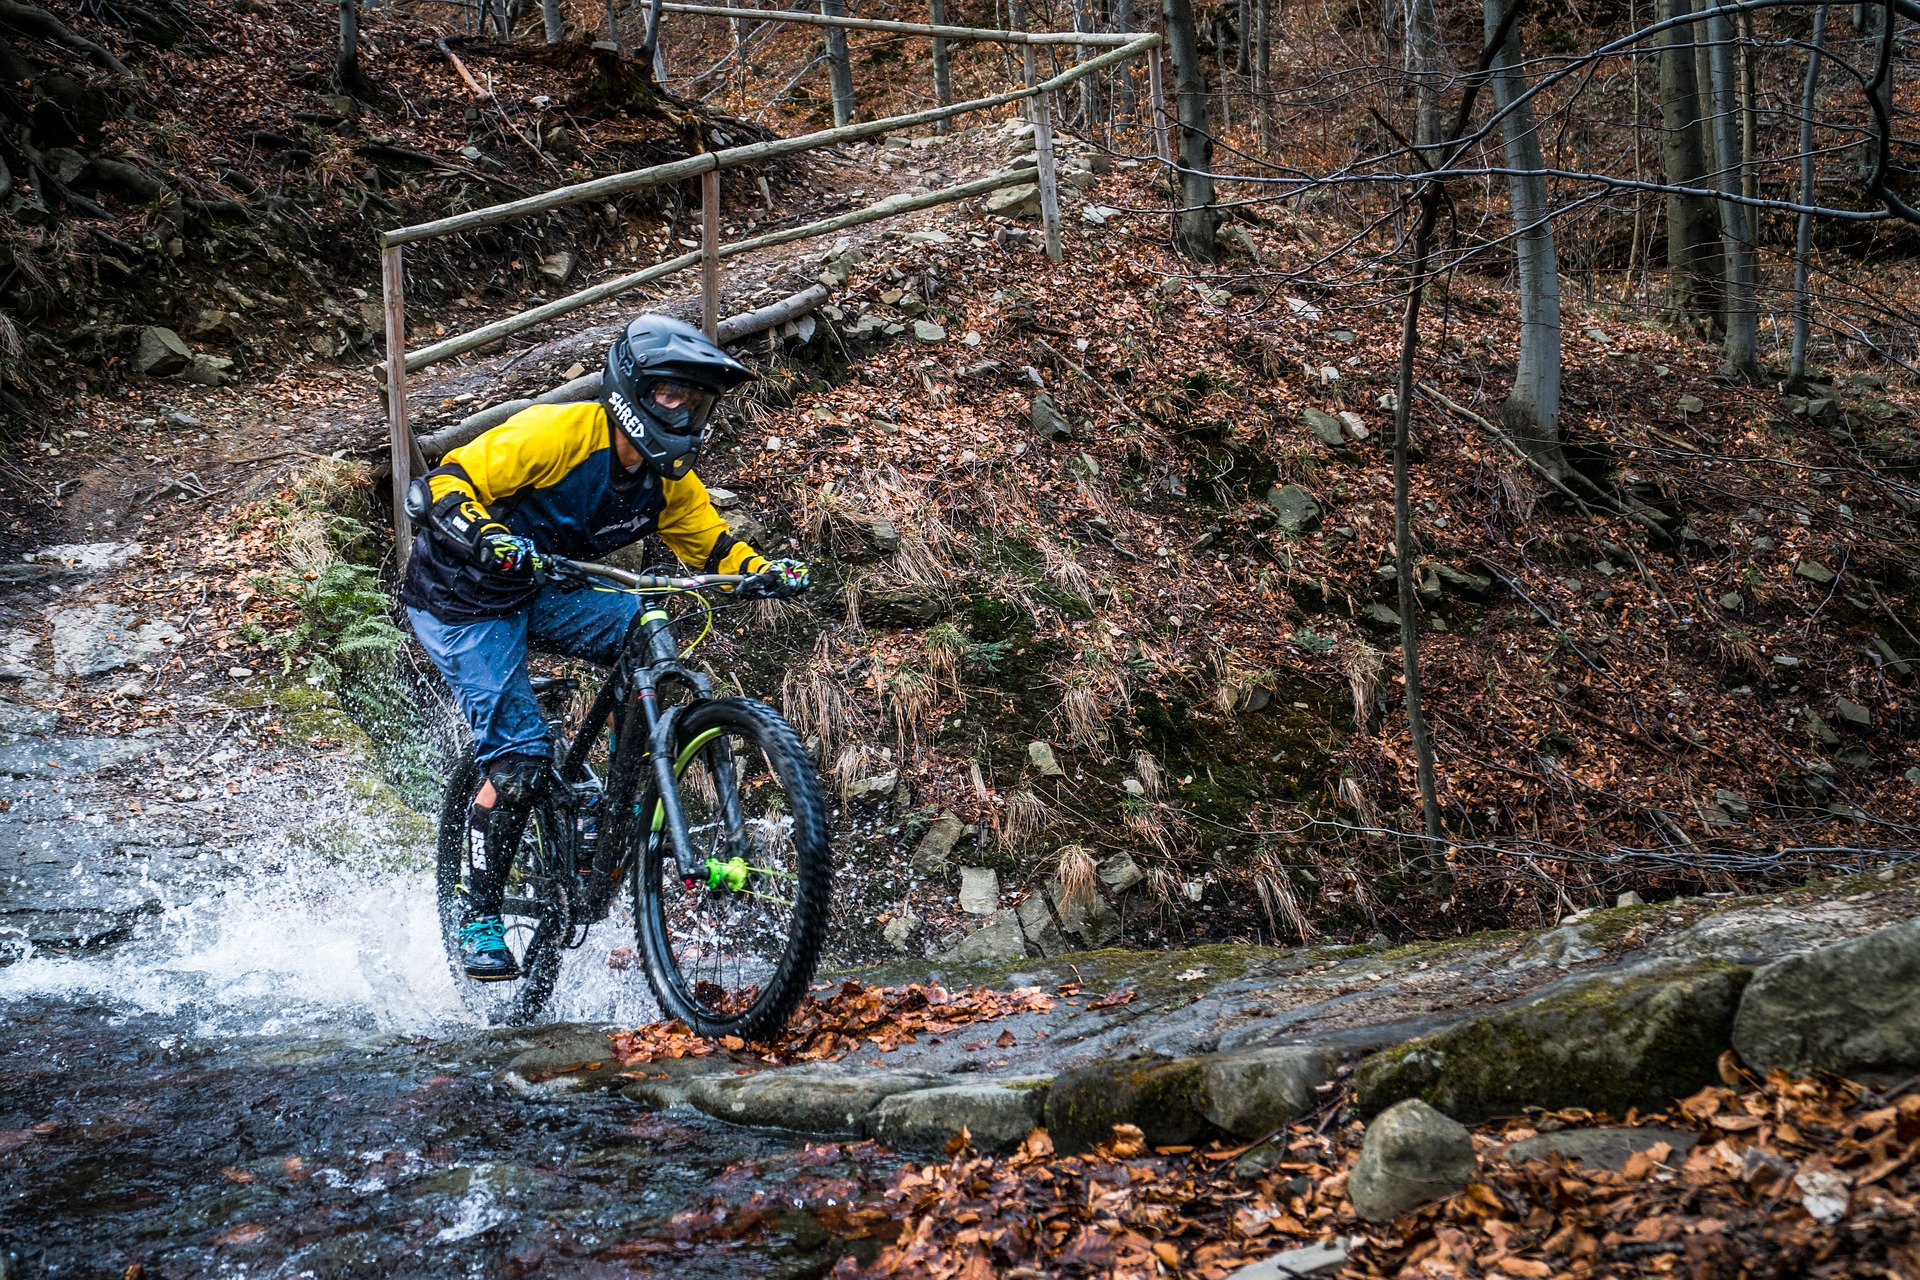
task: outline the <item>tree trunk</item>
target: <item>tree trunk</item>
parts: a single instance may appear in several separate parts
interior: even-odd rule
[[[1711,60],[1714,134],[1719,165],[1720,212],[1723,243],[1723,320],[1725,327],[1721,372],[1726,376],[1750,381],[1757,379],[1757,316],[1754,292],[1753,247],[1748,208],[1736,198],[1742,194],[1743,155],[1740,144],[1736,62],[1733,25],[1723,13],[1709,19],[1708,32]]]
[[[1079,80],[1079,91],[1081,118],[1080,125],[1084,135],[1091,136],[1099,115],[1098,88],[1097,77],[1090,75]],[[1095,28],[1089,0],[1073,0],[1072,8],[1074,29],[1077,33],[1092,33]],[[1090,46],[1076,45],[1076,58],[1082,62],[1093,54]]]
[[[357,0],[340,0],[338,8],[338,44],[335,72],[336,85],[341,94],[361,98],[370,96],[372,89],[358,63],[358,39],[359,29]]]
[[[1271,153],[1274,147],[1272,104],[1269,99],[1271,94],[1271,32],[1272,8],[1276,0],[1254,0],[1255,42],[1253,92],[1260,142],[1263,152]]]
[[[1816,195],[1813,123],[1829,6],[1821,5],[1815,10],[1808,66],[1803,92],[1799,145],[1800,152],[1799,203],[1811,207]],[[1810,268],[1812,229],[1812,214],[1803,210],[1798,216],[1795,256],[1794,313],[1789,381],[1797,384],[1806,377],[1810,329]]]
[[[1416,102],[1414,141],[1422,149],[1423,165],[1431,161],[1425,150],[1440,141],[1440,88],[1443,63],[1434,0],[1405,0],[1403,54],[1406,67],[1413,77]]]
[[[1410,503],[1410,425],[1421,303],[1430,269],[1432,240],[1441,194],[1437,185],[1427,183],[1418,203],[1420,214],[1413,235],[1413,261],[1404,313],[1402,340],[1397,376],[1392,458],[1394,491],[1394,543],[1406,713],[1415,756],[1424,832],[1430,839],[1442,836],[1432,744],[1423,712],[1418,636],[1418,601],[1415,588]],[[1423,863],[1430,868],[1445,865],[1436,848],[1430,848]]]
[[[564,36],[564,24],[561,9],[560,0],[541,0],[545,42],[550,45],[560,43]]]
[[[1138,95],[1134,79],[1134,67],[1128,63],[1116,68],[1115,75],[1117,80],[1115,110],[1122,119],[1129,122],[1136,120],[1138,116]],[[1114,33],[1131,33],[1133,26],[1132,0],[1112,0],[1111,25]]]
[[[1243,76],[1250,75],[1252,67],[1251,36],[1253,25],[1250,0],[1238,0],[1238,20],[1236,66],[1237,73]]]
[[[1719,243],[1711,203],[1706,197],[1677,194],[1667,195],[1668,284],[1666,310],[1673,321],[1701,318],[1717,321],[1719,286]],[[1677,27],[1665,33],[1659,64],[1660,102],[1663,120],[1662,161],[1667,183],[1698,188],[1709,185],[1709,171],[1703,145],[1703,128],[1700,116],[1701,94],[1695,72],[1695,27]],[[1664,20],[1691,14],[1691,0],[1662,0],[1657,13]]]
[[[1217,257],[1217,234],[1220,222],[1211,173],[1212,142],[1207,109],[1208,88],[1190,0],[1162,0],[1168,55],[1173,61],[1178,129],[1177,169],[1180,187],[1174,241],[1179,251],[1196,260],[1211,262]]]
[[[1559,478],[1567,473],[1559,426],[1561,366],[1561,312],[1560,285],[1547,186],[1542,172],[1545,163],[1530,101],[1508,110],[1526,91],[1518,24],[1513,23],[1503,46],[1494,58],[1490,83],[1496,106],[1503,111],[1502,126],[1506,165],[1513,173],[1508,182],[1513,214],[1521,309],[1521,337],[1513,387],[1500,413],[1503,427],[1547,473]],[[1485,28],[1489,41],[1498,33],[1509,7],[1519,0],[1484,0]]]
[[[855,92],[846,32],[847,28],[827,27],[825,31],[834,124],[838,127],[852,123],[856,112]],[[821,13],[825,16],[838,17],[845,16],[844,0],[820,0]]]

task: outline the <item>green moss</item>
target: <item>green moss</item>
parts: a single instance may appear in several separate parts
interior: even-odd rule
[[[1047,1129],[1062,1152],[1083,1151],[1109,1138],[1114,1124],[1136,1124],[1152,1145],[1190,1144],[1208,1135],[1213,1128],[1205,1118],[1204,1064],[1197,1060],[1138,1059],[1125,1062],[1099,1064],[1066,1073],[1054,1079],[1046,1104]]]

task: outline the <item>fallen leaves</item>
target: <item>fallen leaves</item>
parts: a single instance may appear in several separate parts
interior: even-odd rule
[[[748,1054],[770,1065],[840,1060],[868,1041],[885,1054],[924,1035],[942,1035],[960,1026],[1051,1010],[1054,998],[1032,986],[1004,992],[979,987],[952,994],[936,984],[912,984],[896,987],[871,987],[849,980],[825,1001],[810,995],[801,1004],[776,1040],[752,1044],[732,1035],[712,1040],[693,1034],[681,1021],[657,1022],[612,1036],[615,1055],[625,1065],[710,1055],[718,1051]],[[1019,1042],[1009,1029],[995,1043],[1003,1049]]]

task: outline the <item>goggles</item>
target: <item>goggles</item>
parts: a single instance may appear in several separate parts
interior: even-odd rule
[[[695,434],[703,429],[719,397],[716,392],[674,379],[657,379],[646,386],[641,393],[642,408],[669,430],[677,434]]]

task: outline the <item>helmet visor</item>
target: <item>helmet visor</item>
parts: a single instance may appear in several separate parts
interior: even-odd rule
[[[665,427],[676,434],[695,434],[703,429],[719,397],[715,392],[673,379],[658,379],[649,384],[642,393],[645,410]]]

